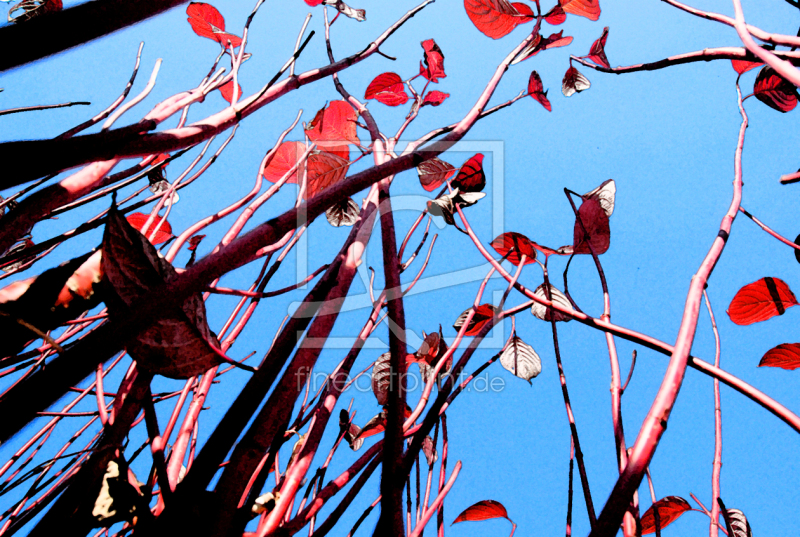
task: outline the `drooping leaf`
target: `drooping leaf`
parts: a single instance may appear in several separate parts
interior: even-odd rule
[[[356,131],[357,112],[346,101],[340,100],[330,101],[328,106],[318,111],[314,118],[306,127],[306,133],[311,141],[315,141],[318,147],[339,146],[350,143],[359,145],[360,141]]]
[[[562,92],[564,96],[569,97],[576,93],[582,92],[590,87],[591,85],[590,81],[575,68],[571,66],[566,72],[562,81]]]
[[[327,209],[325,214],[329,223],[335,227],[348,226],[352,226],[357,222],[360,211],[358,204],[351,198],[347,198],[346,200],[337,203]]]
[[[597,21],[601,13],[601,9],[599,5],[599,0],[560,0],[560,4],[565,12],[585,17],[593,21]]]
[[[204,302],[200,293],[194,293],[181,304],[161,313],[152,324],[126,343],[126,349],[142,370],[172,378],[188,378],[203,373],[220,362],[218,355],[210,346],[220,347],[216,337],[207,326]],[[107,288],[105,300],[111,322],[130,316],[130,306],[143,296],[151,292],[165,281],[178,275],[171,264],[161,257],[150,242],[121,216],[115,205],[109,212],[102,243],[102,265],[103,281]]]
[[[363,444],[363,439],[359,438],[362,429],[355,424],[350,422],[350,417],[347,411],[341,408],[339,420],[340,431],[344,431],[343,437],[353,451],[358,451]]]
[[[569,36],[563,37],[563,31],[559,31],[558,33],[552,34],[546,38],[537,35],[535,39],[528,44],[517,56],[512,62],[512,65],[518,63],[538,54],[540,52],[547,49],[566,46],[572,43],[573,37]]]
[[[573,310],[572,305],[566,295],[551,284],[549,289],[551,302],[568,309]],[[550,321],[551,319],[549,308],[539,303],[534,303],[531,309],[531,313],[536,317],[542,320]],[[569,322],[573,317],[553,309],[553,316],[557,322]],[[545,284],[541,284],[534,292],[534,296],[548,300],[545,288]]]
[[[305,0],[306,3],[310,6],[314,7],[319,5],[323,3],[324,0]]]
[[[438,454],[435,446],[431,437],[430,436],[426,436],[423,441],[422,446],[422,450],[425,456],[427,462],[429,466],[433,466],[438,459]]]
[[[734,297],[727,311],[732,322],[739,325],[747,325],[766,320],[777,315],[782,315],[786,309],[798,304],[794,294],[786,283],[779,279],[770,277],[766,277],[741,288]]]
[[[428,192],[435,190],[456,173],[456,169],[448,163],[435,157],[423,162],[416,168],[418,173],[421,186]]]
[[[307,166],[307,185],[306,198],[309,199],[323,190],[339,182],[345,178],[350,162],[347,160],[325,151],[315,151],[310,154],[306,164]]]
[[[328,0],[325,4],[331,5],[343,15],[361,22],[366,20],[366,13],[364,9],[359,9],[353,8],[347,4],[342,0]]]
[[[731,60],[733,68],[737,73],[741,75],[750,70],[763,65],[763,62],[754,62],[743,60]]]
[[[492,304],[482,304],[477,307],[473,316],[465,332],[465,336],[474,336],[478,334],[486,324],[490,322],[494,316],[500,312]],[[462,313],[453,324],[453,328],[459,332],[466,320],[469,313],[472,308],[469,308]]]
[[[770,107],[780,112],[785,113],[791,111],[797,106],[798,100],[797,88],[791,83],[780,76],[770,66],[765,66],[759,72],[756,79],[753,92],[756,98]]]
[[[363,439],[383,432],[385,429],[388,412],[385,408],[380,413],[367,422],[357,437],[363,441]]]
[[[187,8],[188,21],[196,34],[219,42],[222,46],[227,48],[229,40],[234,48],[238,48],[241,44],[241,38],[225,32],[225,20],[218,10],[209,4],[198,2],[191,2]]]
[[[188,250],[191,251],[196,251],[197,248],[201,242],[206,236],[207,235],[194,235],[189,239]]]
[[[800,365],[800,343],[783,343],[771,349],[763,356],[757,367],[776,367],[791,370],[797,369]]]
[[[608,36],[609,28],[605,27],[601,36],[592,45],[589,54],[587,58],[596,64],[607,68],[611,68],[604,49]]]
[[[505,508],[501,503],[494,500],[483,500],[472,505],[458,515],[451,525],[457,523],[465,521],[478,521],[499,518],[504,518],[509,520],[507,512]]]
[[[679,518],[682,514],[691,509],[690,504],[682,498],[677,496],[668,496],[656,502],[649,508],[641,518],[642,531],[642,535],[655,533],[656,529],[655,524],[655,510],[658,509],[660,528],[663,529]]]
[[[605,181],[596,188],[582,196],[583,200],[592,199],[596,199],[605,213],[609,218],[613,213],[615,202],[616,186],[613,178]]]
[[[518,337],[514,336],[506,347],[501,353],[500,358],[501,365],[507,370],[516,376],[531,383],[530,379],[534,378],[540,374],[542,368],[541,359],[532,347],[524,342]]]
[[[732,531],[732,535],[729,531],[729,537],[752,537],[752,530],[746,517],[742,511],[737,509],[727,509],[726,523],[728,522]]]
[[[421,42],[424,52],[424,58],[425,68],[421,68],[420,72],[424,78],[434,83],[438,83],[439,79],[446,77],[443,63],[444,59],[443,52],[433,39],[428,39]]]
[[[398,106],[404,104],[408,101],[409,97],[406,92],[401,77],[395,73],[391,72],[387,72],[377,76],[368,86],[365,92],[365,99],[375,99],[384,104],[391,106]]]
[[[408,356],[413,357],[413,362],[418,364],[422,376],[423,382],[427,383],[438,363],[447,352],[448,348],[445,342],[440,324],[438,333],[434,332],[425,336],[422,344],[416,353]],[[446,376],[452,368],[453,361],[451,355],[440,370],[438,377],[440,380]]]
[[[458,188],[460,192],[479,192],[483,190],[486,184],[486,179],[482,164],[484,157],[483,153],[478,153],[464,163],[455,179],[451,181],[452,188]]]
[[[498,39],[508,34],[518,25],[528,22],[533,19],[533,13],[527,5],[520,3],[511,3],[506,0],[464,0],[464,5],[470,19],[479,31],[485,35],[494,39]]]
[[[390,366],[391,352],[386,352],[379,357],[374,364],[371,379],[372,389],[379,405],[386,405],[388,401],[388,391],[391,378],[390,373]]]
[[[448,98],[451,94],[440,92],[441,91],[432,90],[427,93],[424,98],[421,106],[429,105],[434,106],[438,106],[444,102],[444,100]]]
[[[298,142],[288,141],[290,142],[283,142],[279,147],[270,163],[265,169],[263,173],[264,179],[273,183],[277,182],[295,165],[306,150],[305,144]],[[304,162],[289,178],[287,183],[298,183],[298,176],[302,176],[303,170],[306,164]]]
[[[551,104],[547,97],[547,92],[543,90],[543,86],[542,81],[538,73],[534,69],[531,73],[528,84],[528,92],[532,98],[539,102],[547,111],[552,111]]]
[[[443,218],[448,225],[455,225],[454,214],[456,210],[454,200],[454,195],[445,193],[437,198],[427,202],[427,209],[430,214],[434,216],[439,216]]]
[[[606,252],[610,245],[610,235],[609,218],[599,199],[591,196],[589,199],[585,199],[578,210],[578,217],[575,222],[573,238],[573,250],[575,254],[592,254],[592,248],[597,256]]]
[[[152,238],[152,244],[158,244],[163,243],[172,237],[172,228],[168,221],[160,217],[156,217],[149,227],[147,234],[148,238],[156,228],[160,225],[159,229]],[[151,215],[135,212],[128,215],[125,219],[138,231],[140,231]]]
[[[219,87],[219,91],[224,99],[231,104],[233,104],[233,80],[231,79],[230,81],[223,85]],[[237,84],[238,90],[238,95],[237,99],[241,99],[244,94],[243,93],[241,86]]]
[[[537,250],[534,247],[534,243],[524,235],[516,232],[506,232],[495,238],[490,244],[498,254],[505,257],[511,263],[518,266],[521,260],[522,255],[526,256],[525,264],[530,264],[535,262]]]
[[[559,25],[566,21],[566,13],[559,2],[544,15],[544,20],[548,23],[552,25]]]

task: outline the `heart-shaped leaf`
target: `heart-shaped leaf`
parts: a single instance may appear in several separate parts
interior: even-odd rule
[[[794,294],[786,283],[779,279],[770,277],[766,277],[741,288],[734,297],[727,311],[728,315],[735,324],[742,325],[747,325],[766,320],[778,315],[782,315],[786,309],[798,304]]]
[[[427,93],[424,98],[421,106],[429,105],[434,106],[438,106],[444,102],[444,100],[448,98],[451,94],[440,92],[441,91],[432,90]]]
[[[682,498],[677,496],[668,496],[659,500],[650,507],[641,518],[642,534],[650,534],[656,532],[655,510],[658,510],[660,530],[664,528],[679,518],[682,514],[691,509],[690,504]]]
[[[609,28],[605,27],[601,36],[593,43],[587,58],[596,64],[607,68],[611,68],[604,49],[608,36]]]
[[[599,196],[585,199],[578,210],[578,217],[575,222],[573,238],[573,253],[578,254],[592,254],[592,248],[597,256],[606,252],[610,245],[610,230],[608,213],[603,209]]]
[[[770,66],[764,66],[757,76],[753,91],[756,98],[770,107],[780,112],[785,113],[791,111],[797,106],[798,100],[798,95],[796,87],[776,73]]]
[[[223,98],[229,103],[233,104],[233,80],[229,81],[218,88]],[[237,84],[238,90],[238,95],[237,99],[242,99],[243,93],[241,86]]]
[[[569,97],[576,93],[582,92],[590,87],[591,85],[590,81],[575,68],[570,66],[564,76],[562,83],[562,92],[564,96]]]
[[[551,302],[568,309],[573,310],[572,305],[568,298],[559,290],[551,284],[549,289]],[[549,321],[551,320],[550,312],[548,307],[538,303],[534,303],[531,309],[531,313],[536,317],[542,320]],[[557,322],[568,322],[573,319],[568,315],[553,309],[553,316]],[[541,284],[534,292],[534,296],[547,300],[548,298],[545,289],[545,284]]]
[[[197,2],[191,2],[187,8],[188,21],[196,34],[219,42],[222,46],[227,48],[229,41],[234,48],[238,48],[241,44],[241,38],[225,32],[225,20],[218,10],[209,4]]]
[[[514,336],[502,352],[500,358],[501,365],[507,370],[516,376],[531,383],[530,379],[534,378],[540,374],[542,367],[541,359],[532,347],[524,342],[518,337]]]
[[[507,512],[505,508],[501,503],[494,500],[483,500],[472,505],[458,515],[451,525],[457,523],[465,521],[478,521],[499,518],[504,518],[509,520]]]
[[[309,156],[307,163],[307,185],[306,199],[311,198],[323,190],[339,182],[345,178],[350,162],[347,160],[325,151],[313,151]]]
[[[398,106],[406,103],[410,99],[405,90],[401,77],[395,73],[391,72],[387,72],[377,76],[369,85],[365,92],[365,99],[375,99],[384,104],[391,106]]]
[[[339,146],[350,143],[360,145],[356,130],[357,113],[350,104],[342,100],[330,101],[327,107],[321,109],[307,126],[305,131],[310,140],[316,142],[318,147]]]
[[[533,242],[524,235],[516,232],[506,232],[495,238],[490,244],[500,255],[505,257],[511,263],[518,266],[521,260],[522,255],[526,256],[525,264],[534,263],[536,258],[536,250]]]
[[[457,176],[451,183],[453,188],[458,188],[460,192],[479,192],[483,190],[486,184],[486,178],[484,173],[482,164],[484,157],[483,153],[478,153],[463,164]]]
[[[435,190],[456,173],[456,169],[448,163],[435,157],[421,163],[417,168],[418,173],[421,186],[428,192]]]
[[[800,367],[800,343],[785,343],[777,346],[767,352],[759,362],[758,367],[776,367],[791,370],[796,369]]]
[[[527,5],[520,3],[511,3],[506,0],[464,0],[464,5],[470,19],[479,31],[491,38],[498,39],[508,34],[518,25],[528,22],[533,19],[533,13]]]
[[[529,77],[528,88],[528,92],[532,98],[539,102],[547,111],[552,111],[551,104],[547,97],[547,92],[543,90],[543,86],[542,81],[538,73],[534,70]]]

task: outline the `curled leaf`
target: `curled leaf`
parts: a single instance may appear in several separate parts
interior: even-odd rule
[[[420,72],[424,78],[434,83],[438,83],[439,79],[446,77],[443,64],[444,58],[443,52],[433,39],[428,39],[421,42],[424,52],[424,57],[425,69],[420,63]]]
[[[564,76],[562,83],[562,92],[564,96],[569,97],[576,93],[582,92],[590,87],[591,85],[590,81],[575,68],[570,66]]]
[[[763,321],[775,316],[784,314],[786,309],[798,304],[794,294],[786,283],[779,279],[770,277],[766,277],[741,288],[734,297],[727,311],[732,322],[739,325],[747,325]]]
[[[780,76],[770,66],[765,66],[760,71],[756,79],[753,92],[756,98],[770,107],[780,112],[785,113],[791,111],[797,106],[798,100],[797,88],[791,83]]]
[[[582,196],[583,200],[592,199],[596,199],[599,203],[602,210],[610,217],[614,212],[616,188],[614,179],[610,179],[605,181],[598,187],[587,193]]]
[[[642,534],[650,534],[656,532],[655,510],[658,510],[660,529],[663,529],[676,520],[685,512],[691,510],[690,504],[682,498],[677,496],[668,496],[656,502],[649,508],[641,518]]]
[[[490,304],[483,304],[475,308],[475,312],[470,322],[467,326],[465,336],[476,336],[482,330],[484,326],[492,320],[499,312],[496,307]],[[453,324],[453,328],[458,332],[464,324],[472,308],[469,308],[462,313]]]
[[[607,68],[611,68],[604,49],[608,36],[609,28],[605,27],[601,35],[602,36],[593,42],[587,58],[596,64]]]
[[[462,192],[479,192],[483,190],[486,184],[486,179],[482,164],[484,157],[483,153],[478,153],[463,164],[457,176],[451,183],[453,188],[457,188]]]
[[[323,0],[322,3],[326,5],[331,5],[343,15],[361,22],[366,20],[366,13],[364,9],[356,9],[349,6],[341,0]]]
[[[502,352],[500,356],[501,365],[507,370],[516,376],[531,383],[530,379],[534,378],[540,374],[542,367],[541,359],[532,347],[524,342],[518,337],[514,336]]]
[[[457,523],[465,521],[478,521],[499,518],[504,518],[509,520],[507,512],[505,508],[501,503],[494,500],[483,500],[472,505],[458,515],[451,525]]]
[[[547,97],[547,92],[543,90],[543,86],[542,81],[538,73],[535,70],[531,72],[528,85],[528,92],[532,98],[539,102],[547,111],[552,111],[551,104]]]

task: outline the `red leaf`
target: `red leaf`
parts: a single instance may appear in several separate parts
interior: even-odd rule
[[[558,25],[564,23],[566,19],[566,14],[560,4],[556,4],[553,8],[544,15],[544,20],[548,23],[552,25]]]
[[[641,518],[642,535],[656,532],[654,510],[657,509],[659,516],[659,526],[661,530],[679,518],[682,514],[691,509],[690,504],[682,498],[677,496],[668,496],[659,500],[650,507]]]
[[[527,5],[519,3],[512,4],[506,0],[464,0],[464,5],[470,19],[479,31],[491,38],[498,39],[510,33],[517,25],[525,23],[532,19],[532,12]]]
[[[486,180],[482,165],[484,154],[478,153],[469,159],[461,168],[458,174],[451,184],[454,188],[458,188],[460,192],[478,192],[482,191],[486,184]]]
[[[305,0],[306,4],[313,7],[319,5],[324,1],[322,0]]]
[[[233,102],[233,80],[231,79],[230,81],[223,85],[218,88],[223,98],[228,102],[232,104]],[[242,98],[243,94],[241,86],[237,84],[238,90],[238,99]]]
[[[548,37],[540,42],[538,48],[534,53],[534,55],[541,50],[545,50],[551,48],[556,48],[566,46],[570,44],[573,40],[572,36],[563,37],[563,30],[562,30],[555,34],[552,34]]]
[[[738,74],[742,74],[746,72],[759,66],[763,65],[763,62],[753,62],[742,60],[731,60],[733,68]]]
[[[735,324],[742,325],[747,325],[766,320],[777,315],[782,315],[787,308],[798,304],[794,294],[785,282],[776,278],[766,277],[741,288],[735,295],[727,311],[728,315]]]
[[[298,142],[283,142],[279,147],[270,163],[264,170],[263,175],[266,180],[274,183],[280,180],[291,168],[298,160],[301,155],[305,152],[306,148],[305,144]],[[297,183],[298,172],[302,175],[304,165],[299,167],[297,171],[290,176],[287,183]]]
[[[404,104],[409,100],[409,96],[406,94],[401,77],[395,73],[391,72],[387,72],[377,76],[369,85],[365,92],[365,99],[375,99],[384,104],[391,106],[396,106]]]
[[[593,21],[597,21],[601,13],[601,10],[599,4],[599,0],[560,0],[561,6],[565,12],[585,17]]]
[[[466,336],[476,336],[481,330],[493,317],[497,313],[499,313],[493,305],[489,304],[482,304],[477,307],[469,324],[465,333]],[[453,326],[458,332],[463,325],[471,308],[464,311],[455,322]]]
[[[611,68],[604,50],[608,35],[609,28],[605,27],[601,36],[593,44],[587,57],[590,60],[596,64],[607,68]]]
[[[191,251],[195,251],[201,242],[206,236],[207,235],[193,235],[189,240],[188,250]]]
[[[798,94],[795,86],[780,76],[770,66],[766,66],[758,73],[755,83],[753,92],[756,98],[770,107],[783,113],[793,110],[797,106],[798,100]]]
[[[456,173],[456,169],[448,163],[435,157],[421,163],[417,168],[420,182],[423,188],[429,192],[437,188]]]
[[[522,255],[526,256],[526,264],[534,263],[536,258],[536,250],[532,241],[522,234],[514,232],[506,232],[495,238],[490,244],[502,257],[511,252],[506,259],[511,263],[518,266],[521,260]]]
[[[504,518],[509,520],[507,512],[503,505],[499,502],[492,500],[484,500],[474,504],[465,510],[455,519],[451,525],[457,523],[465,521],[478,521],[497,518]]]
[[[584,76],[574,67],[570,66],[564,76],[562,83],[562,92],[566,97],[570,97],[572,95],[583,91],[589,88],[591,85],[588,79]]]
[[[172,228],[168,221],[164,220],[151,242],[154,244],[160,244],[172,237]],[[136,212],[127,216],[126,220],[138,231],[140,231],[149,218],[150,215]],[[152,232],[159,224],[160,219],[156,217],[149,227],[146,234],[149,239]]]
[[[421,69],[420,72],[426,79],[437,84],[440,78],[445,78],[446,76],[443,65],[444,57],[443,53],[440,48],[433,39],[428,39],[420,43],[424,50],[424,60],[426,68],[422,69],[422,64],[420,64]]]
[[[797,369],[800,365],[800,343],[784,343],[768,351],[762,358],[757,367],[777,367],[789,370]]]
[[[441,92],[440,91],[432,90],[427,93],[421,105],[421,106],[430,105],[434,106],[438,106],[444,102],[444,100],[450,96],[450,94]]]
[[[307,161],[307,184],[306,199],[309,199],[326,188],[341,181],[345,177],[350,164],[348,160],[342,158],[330,153],[322,151],[313,151]]]
[[[530,76],[528,86],[528,92],[532,98],[538,101],[543,107],[549,111],[552,110],[550,101],[547,98],[547,92],[543,91],[543,85],[539,75],[534,69]]]
[[[608,249],[610,245],[610,235],[609,218],[607,213],[603,209],[598,198],[591,198],[584,201],[578,210],[580,221],[576,218],[574,229],[573,247],[575,254],[591,254],[589,243],[594,250],[595,254],[599,255],[605,253]],[[589,242],[586,241],[585,235],[589,236]]]
[[[316,142],[319,147],[339,146],[349,143],[359,145],[360,141],[357,136],[356,129],[357,112],[344,100],[331,101],[328,106],[318,111],[314,118],[307,126],[306,133],[311,141]]]
[[[234,48],[241,46],[241,38],[225,32],[225,22],[223,17],[217,9],[207,3],[191,2],[187,8],[188,21],[196,34],[219,42],[222,46],[226,47],[229,39]]]

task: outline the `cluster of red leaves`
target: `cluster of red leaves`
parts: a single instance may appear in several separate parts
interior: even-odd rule
[[[197,35],[211,39],[219,42],[221,46],[227,48],[229,41],[234,48],[238,48],[241,44],[242,39],[235,35],[225,32],[225,20],[218,10],[209,4],[197,2],[191,2],[187,8],[188,21]]]
[[[494,39],[500,39],[512,31],[519,25],[532,21],[535,17],[530,7],[520,2],[511,3],[507,0],[464,0],[464,6],[469,17],[478,30],[485,35]],[[585,17],[593,21],[599,18],[601,11],[598,0],[560,0],[558,4],[548,11],[544,16],[544,20],[550,24],[556,25],[561,24],[566,20],[566,14],[569,13]]]
[[[392,107],[403,105],[411,99],[405,90],[403,79],[397,74],[393,72],[385,72],[374,78],[367,87],[364,97],[366,100],[373,99]],[[438,83],[439,79],[447,77],[444,70],[444,56],[440,48],[433,39],[428,39],[420,43],[424,51],[424,65],[421,59],[420,64],[420,71],[418,76],[422,76],[430,82]],[[451,94],[433,90],[423,96],[420,106],[430,105],[439,107]]]

